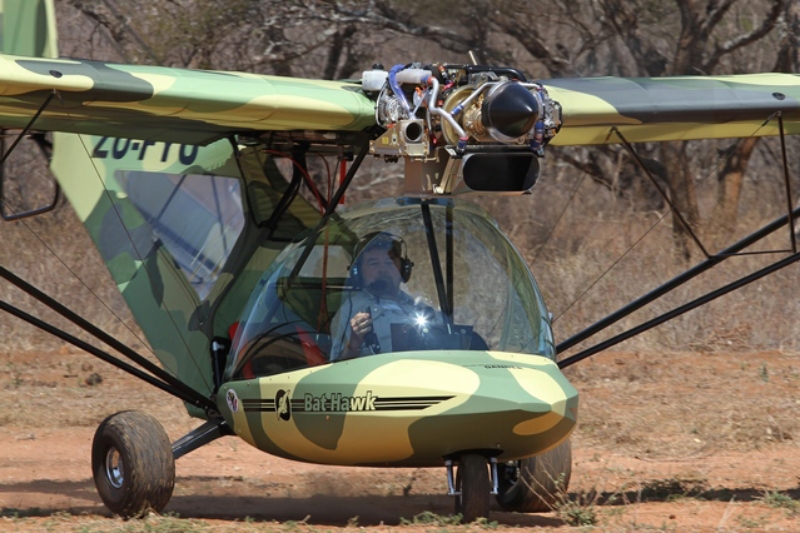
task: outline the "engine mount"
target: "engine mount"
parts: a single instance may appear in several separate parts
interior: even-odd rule
[[[562,120],[561,106],[550,98],[543,85],[528,81],[517,69],[472,65],[428,64],[397,65],[388,71],[376,69],[364,73],[363,90],[376,100],[376,122],[387,131],[370,143],[370,154],[390,160],[406,159],[406,194],[429,195],[472,193],[518,194],[527,192],[535,183],[539,168],[538,159],[544,155],[544,148],[560,129]]]

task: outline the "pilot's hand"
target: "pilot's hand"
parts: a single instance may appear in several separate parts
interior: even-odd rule
[[[367,312],[358,312],[350,319],[350,325],[352,332],[350,338],[353,345],[360,347],[363,342],[364,336],[372,330],[372,318]]]

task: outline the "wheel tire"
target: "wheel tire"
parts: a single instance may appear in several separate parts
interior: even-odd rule
[[[491,485],[489,477],[487,459],[481,455],[475,454],[466,454],[461,457],[458,463],[456,479],[456,489],[461,494],[455,497],[455,513],[462,515],[463,522],[467,523],[472,522],[480,518],[488,519],[489,514]]]
[[[512,469],[516,471],[516,478],[505,476],[499,472],[500,481],[497,501],[504,510],[531,513],[551,511],[561,500],[562,496],[568,490],[571,474],[571,445],[569,439],[555,448],[543,454],[518,461],[517,467]]]
[[[102,501],[112,513],[126,519],[143,516],[150,511],[161,512],[167,504],[173,492],[175,477],[175,465],[169,438],[160,423],[152,416],[139,411],[125,411],[110,416],[101,423],[95,434],[92,446],[92,465],[95,484]]]

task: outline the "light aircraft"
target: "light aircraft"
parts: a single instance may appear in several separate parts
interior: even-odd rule
[[[466,64],[414,63],[366,71],[361,82],[339,82],[57,59],[51,0],[4,1],[5,55],[0,56],[0,128],[22,132],[53,132],[51,167],[60,187],[82,221],[163,368],[130,349],[0,265],[2,276],[119,352],[121,359],[1,301],[2,309],[72,343],[183,400],[190,414],[202,421],[198,428],[171,444],[162,426],[146,413],[126,411],[109,416],[97,429],[92,448],[93,477],[102,500],[113,513],[127,518],[165,509],[174,488],[176,459],[224,435],[236,435],[260,450],[289,459],[332,465],[442,467],[457,510],[467,521],[488,516],[492,494],[506,510],[546,511],[568,485],[571,468],[569,437],[577,421],[578,395],[560,369],[618,341],[799,259],[795,248],[786,259],[622,336],[557,363],[555,355],[788,222],[798,214],[793,212],[574,337],[556,346],[547,310],[525,261],[487,213],[464,199],[474,194],[518,195],[530,192],[538,177],[539,161],[548,145],[571,146],[797,133],[800,89],[796,76],[777,74],[649,79],[590,78],[532,81],[516,68]],[[337,351],[336,317],[360,292],[358,250],[367,235],[388,235],[403,265],[403,293],[433,312],[425,322],[391,324],[391,349],[372,346],[370,356],[343,359]],[[405,195],[344,209],[339,204],[366,156],[404,163]],[[336,161],[337,185],[320,192],[309,178],[307,160],[320,155]],[[291,161],[292,179],[283,179],[275,161]],[[314,203],[297,193],[304,186],[312,188]]]

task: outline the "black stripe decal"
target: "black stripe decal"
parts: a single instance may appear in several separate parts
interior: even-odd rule
[[[414,411],[423,410],[456,397],[453,395],[445,396],[386,397],[382,398],[374,397],[373,401],[374,409],[341,410],[334,409],[306,410],[306,398],[290,400],[290,410],[295,413],[341,413],[377,411],[401,411],[405,410]],[[276,412],[275,399],[256,399],[241,400],[245,412]],[[326,403],[335,395],[326,394],[322,395],[326,399]]]

